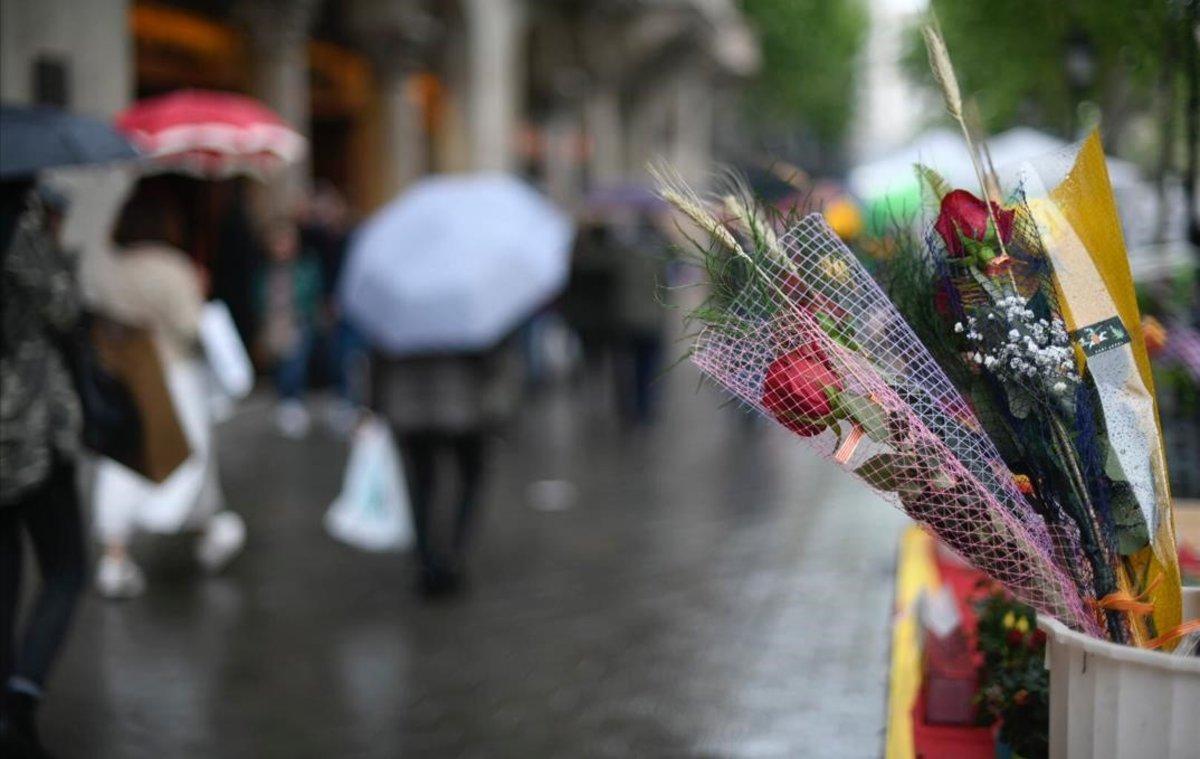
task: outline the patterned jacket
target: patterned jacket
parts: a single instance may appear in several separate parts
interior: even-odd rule
[[[3,256],[0,302],[2,309],[0,341],[0,506],[14,502],[42,483],[49,474],[56,454],[73,459],[79,450],[82,414],[74,386],[58,347],[56,336],[73,327],[81,307],[71,262],[47,235],[42,207],[35,205],[22,215]]]

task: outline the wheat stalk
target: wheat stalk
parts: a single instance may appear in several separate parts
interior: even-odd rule
[[[1008,255],[1000,232],[1000,228],[993,209],[989,183],[979,157],[979,152],[972,137],[965,117],[961,92],[945,42],[939,30],[932,23],[921,28],[932,72],[942,94],[947,111],[958,124],[963,134],[985,203],[1003,255]]]
[[[787,259],[779,245],[778,238],[775,231],[763,216],[759,210],[750,208],[741,197],[733,193],[724,196],[724,202],[727,212],[744,227],[751,237],[757,240],[761,240],[770,253],[786,263]]]
[[[649,170],[657,185],[659,196],[686,216],[695,224],[736,255],[749,258],[745,251],[725,226],[705,208],[703,203],[695,192],[677,173],[666,167],[650,166]]]

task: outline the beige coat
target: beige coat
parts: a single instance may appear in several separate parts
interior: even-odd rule
[[[92,268],[87,290],[92,297],[92,307],[102,314],[118,321],[151,330],[163,362],[169,366],[194,354],[201,313],[204,305],[201,282],[194,266],[186,254],[164,243],[148,242],[134,244],[122,250],[109,252]]]

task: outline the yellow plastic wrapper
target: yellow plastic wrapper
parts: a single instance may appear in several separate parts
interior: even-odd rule
[[[1054,253],[1066,257],[1086,255],[1091,264],[1079,259],[1057,280],[1070,330],[1093,323],[1113,309],[1129,334],[1130,344],[1121,351],[1130,350],[1136,367],[1118,388],[1129,407],[1142,410],[1146,447],[1135,453],[1150,460],[1140,462],[1152,482],[1153,516],[1150,544],[1127,558],[1128,575],[1124,578],[1132,596],[1144,594],[1153,605],[1153,628],[1135,624],[1134,641],[1143,646],[1151,636],[1176,628],[1181,623],[1181,583],[1168,474],[1150,364],[1144,340],[1131,272],[1099,135],[1094,131],[1083,143],[1070,170],[1060,182],[1049,190],[1048,198],[1082,244],[1072,252],[1069,245]]]

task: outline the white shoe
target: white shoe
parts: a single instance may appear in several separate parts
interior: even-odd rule
[[[287,400],[279,403],[276,413],[276,424],[281,433],[288,438],[301,439],[308,434],[311,424],[310,416],[303,403],[297,400]]]
[[[222,511],[212,517],[196,546],[196,559],[205,570],[211,573],[217,573],[230,563],[241,551],[244,546],[246,537],[246,527],[242,517],[231,511]]]
[[[332,399],[326,409],[326,423],[331,432],[342,438],[347,438],[353,432],[359,420],[360,413],[358,407],[348,401],[341,399]]]
[[[98,564],[95,577],[95,585],[99,594],[108,599],[127,599],[139,596],[145,591],[146,583],[143,572],[135,562],[128,558],[119,559],[109,556],[103,556]]]

